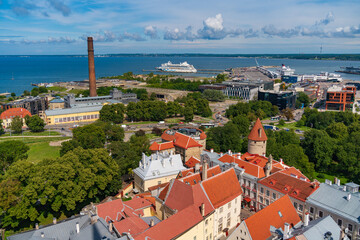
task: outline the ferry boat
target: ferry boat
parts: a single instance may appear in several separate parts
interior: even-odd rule
[[[289,76],[294,74],[295,73],[295,69],[290,69],[292,68],[285,66],[283,63],[282,66],[279,70],[278,68],[278,70],[281,76]]]
[[[175,72],[192,73],[196,73],[197,71],[194,67],[194,66],[187,63],[186,61],[178,64],[175,64],[169,61],[166,63],[162,63],[160,67],[156,67],[156,69],[161,71],[168,72]]]

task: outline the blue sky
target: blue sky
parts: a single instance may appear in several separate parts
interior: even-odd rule
[[[0,0],[0,54],[86,54],[86,36],[93,36],[95,41],[95,50],[96,54],[113,53],[299,53],[318,53],[322,44],[324,53],[360,53],[360,0],[352,0],[215,0],[107,0]]]

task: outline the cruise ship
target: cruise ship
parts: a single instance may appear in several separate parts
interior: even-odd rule
[[[194,66],[187,63],[186,61],[178,64],[173,64],[173,63],[169,61],[168,63],[162,63],[160,67],[156,67],[156,69],[161,71],[168,72],[174,72],[191,73],[196,73],[197,71],[194,67]]]
[[[280,69],[277,70],[279,71],[281,76],[289,76],[294,74],[295,73],[295,69],[290,69],[292,68],[285,66],[283,63],[282,66]]]

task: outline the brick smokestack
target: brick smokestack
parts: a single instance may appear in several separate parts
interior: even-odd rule
[[[94,52],[93,43],[93,39],[92,37],[88,37],[87,39],[88,47],[88,59],[89,77],[89,85],[90,97],[92,97],[97,96],[96,87],[95,67],[94,62]]]

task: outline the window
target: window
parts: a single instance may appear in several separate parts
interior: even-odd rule
[[[265,204],[268,205],[269,205],[269,200],[267,199],[265,199]]]
[[[235,198],[235,205],[237,202],[237,198]]]
[[[352,224],[348,224],[348,229],[349,231],[353,231],[353,227]]]
[[[295,209],[299,208],[298,207],[298,205],[295,201],[294,204]]]
[[[236,215],[237,210],[235,207],[234,212]]]
[[[228,209],[231,208],[231,202],[229,202],[228,205]]]
[[[158,185],[162,184],[161,183],[161,181],[158,181]]]
[[[232,218],[228,217],[227,222],[227,227],[230,227],[231,219]]]
[[[256,188],[256,184],[254,182],[253,187],[255,190]]]
[[[262,186],[260,189],[261,194],[262,193],[264,193],[264,190]]]
[[[259,197],[259,200],[262,204],[263,202],[263,197]]]
[[[339,218],[337,222],[340,227],[342,226],[342,220],[340,219]]]
[[[276,198],[276,193],[273,193],[272,196],[275,201]]]
[[[299,204],[299,210],[302,211],[303,211],[303,205]]]
[[[219,234],[222,230],[223,225],[222,227],[223,224],[223,219],[221,218],[219,218],[218,230]]]
[[[223,211],[223,207],[220,208],[220,213],[224,212]]]
[[[209,225],[208,224],[208,220],[205,221],[205,226]]]
[[[314,214],[312,213],[314,213],[314,208],[312,207],[310,207],[310,213]]]
[[[323,212],[321,211],[318,212],[319,217],[323,217]]]
[[[196,236],[195,237],[194,235],[193,240],[196,240]]]

